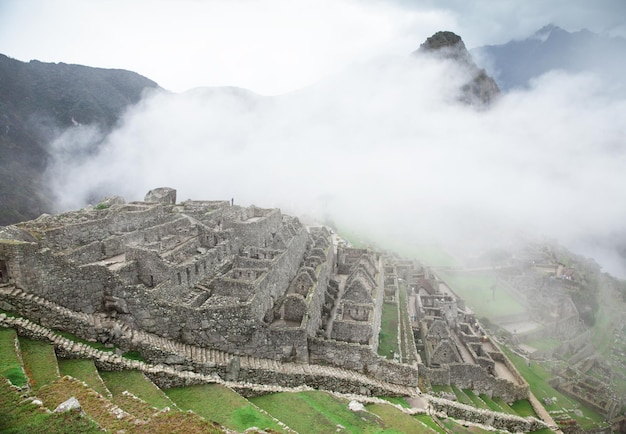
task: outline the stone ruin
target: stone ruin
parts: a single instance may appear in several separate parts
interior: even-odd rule
[[[510,378],[502,378],[499,366],[514,370],[509,361],[491,344],[459,298],[438,292],[439,284],[427,269],[366,249],[351,248],[339,241],[326,227],[306,227],[296,218],[284,215],[277,209],[235,206],[233,201],[176,201],[176,191],[167,187],[149,191],[144,201],[127,203],[120,197],[106,199],[97,206],[0,228],[0,308],[21,316],[16,318],[0,313],[0,325],[17,328],[21,335],[52,341],[61,357],[89,357],[103,370],[140,369],[162,388],[212,381],[230,381],[242,393],[259,393],[265,387],[295,387],[301,385],[347,393],[406,396],[421,394],[417,386],[421,376],[429,384],[454,384],[511,401],[528,396],[528,386],[515,370]],[[409,284],[413,331],[403,364],[377,355],[383,302],[397,300],[399,281]],[[431,404],[462,413],[467,420],[486,418],[531,431],[545,425],[538,421],[467,408],[457,403],[430,397]],[[79,337],[117,347],[118,353],[105,353],[71,341],[59,335],[57,330],[69,332]],[[119,351],[138,351],[146,362],[130,361],[120,356]]]
[[[141,352],[146,359],[209,374],[211,365],[204,355],[199,363],[194,356],[212,350],[229,369],[216,372],[226,378],[242,378],[243,367],[260,363],[251,360],[271,360],[278,373],[284,363],[345,368],[391,384],[416,387],[420,376],[431,384],[453,384],[513,401],[528,396],[528,386],[484,332],[462,300],[425,268],[365,249],[351,248],[342,243],[335,244],[331,232],[326,227],[306,227],[296,218],[284,215],[277,209],[235,206],[232,201],[187,201],[176,203],[176,190],[163,188],[150,191],[144,201],[127,203],[120,198],[111,198],[90,209],[41,218],[0,229],[0,287],[0,307],[77,336]],[[412,331],[402,364],[377,355],[383,300],[396,302],[399,283],[407,285]],[[255,381],[275,381],[275,375],[255,376]],[[152,349],[160,341],[162,350]]]
[[[97,339],[106,343],[119,343],[121,329],[145,333],[194,347],[218,350],[232,356],[247,356],[283,362],[312,363],[337,366],[371,374],[397,384],[417,386],[417,368],[400,365],[377,355],[384,276],[382,255],[368,250],[334,245],[330,231],[323,227],[306,227],[296,218],[284,215],[279,210],[237,206],[231,201],[187,201],[176,204],[176,191],[167,187],[149,191],[144,201],[127,203],[119,198],[108,199],[91,209],[50,216],[0,229],[0,283],[72,311],[98,319]],[[50,323],[58,323],[54,312],[35,314],[24,307],[20,314]],[[0,298],[6,310],[20,310],[7,294]],[[62,328],[84,338],[88,332],[66,323]]]

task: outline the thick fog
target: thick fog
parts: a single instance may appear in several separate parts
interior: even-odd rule
[[[604,268],[623,277],[626,273],[618,256],[600,245],[623,232],[626,215],[625,100],[615,96],[610,84],[590,74],[569,75],[555,71],[535,81],[531,89],[503,95],[490,109],[482,110],[458,103],[459,88],[467,79],[467,73],[449,62],[409,57],[380,59],[355,66],[312,87],[278,97],[262,97],[238,88],[197,89],[181,94],[162,92],[150,94],[138,105],[129,110],[120,126],[103,141],[99,153],[74,159],[71,155],[102,139],[96,129],[84,126],[68,130],[52,144],[54,158],[47,175],[62,209],[78,208],[103,195],[120,195],[129,200],[141,200],[150,188],[168,186],[178,189],[178,199],[234,199],[236,204],[283,208],[283,212],[334,224],[376,239],[421,243],[442,242],[470,248],[502,244],[521,236],[546,236],[595,256]]]

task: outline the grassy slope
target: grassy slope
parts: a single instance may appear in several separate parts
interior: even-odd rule
[[[23,338],[19,338],[23,361],[25,370],[30,380],[31,389],[36,390],[59,379],[57,360],[54,351],[54,347],[51,343],[27,339]]]
[[[59,359],[58,362],[59,366],[59,370],[62,376],[68,375],[85,382],[87,384],[93,389],[104,396],[110,397],[111,394],[103,382],[92,360],[90,359]]]
[[[78,413],[73,412],[59,413],[47,413],[39,406],[24,401],[22,395],[5,381],[1,379],[0,384],[0,432],[5,434],[14,433],[36,433],[57,434],[92,433],[101,432],[95,423]]]
[[[406,415],[390,405],[380,404],[366,406],[368,411],[354,412],[348,409],[349,400],[341,399],[321,391],[308,391],[296,393],[278,393],[252,398],[253,402],[284,422],[290,427],[302,434],[311,434],[337,432],[366,433],[392,433],[415,432],[427,432],[428,430],[420,420]],[[428,416],[429,423],[434,423]]]
[[[101,371],[100,375],[104,382],[115,398],[122,395],[123,391],[128,391],[158,409],[162,409],[166,407],[174,407],[175,405],[164,392],[151,382],[142,372],[134,370],[128,370],[119,372],[109,372]]]
[[[15,349],[15,345],[17,337],[16,331],[13,329],[8,329],[0,328],[0,376],[8,379],[14,386],[22,387],[29,383],[25,374]]]
[[[253,406],[244,398],[226,387],[216,384],[199,385],[181,388],[174,388],[165,390],[166,395],[182,410],[190,410],[207,419],[215,421],[231,429],[242,431],[250,427],[267,428],[277,431],[282,431],[280,425],[270,417]]]
[[[378,354],[392,360],[394,353],[399,353],[398,346],[398,310],[397,305],[389,303],[384,303],[381,321],[381,327],[379,335],[379,339]]]

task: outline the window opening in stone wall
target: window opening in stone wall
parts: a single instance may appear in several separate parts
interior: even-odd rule
[[[8,269],[7,265],[6,260],[0,260],[0,283],[7,283],[9,280]]]
[[[152,275],[150,275],[150,287],[153,287],[154,285],[154,276]]]
[[[191,274],[189,268],[187,268],[186,271],[187,280],[188,284],[190,282],[190,278]]]
[[[179,285],[182,284],[182,281],[180,272],[177,273],[178,283]]]

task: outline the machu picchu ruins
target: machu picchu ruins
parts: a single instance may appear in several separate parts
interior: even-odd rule
[[[261,393],[281,388],[306,387],[367,396],[423,396],[419,383],[453,385],[510,401],[529,397],[528,385],[479,324],[473,313],[431,270],[414,261],[403,260],[393,254],[352,247],[326,226],[305,226],[298,218],[282,214],[280,210],[237,206],[233,200],[217,201],[189,200],[177,203],[175,189],[159,188],[148,192],[144,201],[127,203],[122,197],[111,197],[87,209],[40,218],[0,229],[0,309],[20,316],[0,315],[2,326],[16,328],[20,334],[53,342],[60,357],[87,357],[105,370],[141,369],[161,387],[209,382],[227,382],[243,393]],[[407,292],[405,343],[394,361],[377,354],[383,302],[400,304],[399,288]],[[430,396],[430,406],[464,414],[464,419],[481,418],[459,403]],[[117,350],[106,354],[69,340],[59,334],[66,331],[86,341],[99,342]],[[541,428],[547,421],[524,421],[508,414],[500,424],[522,424],[527,431]],[[146,362],[125,360],[123,352],[137,351]]]

